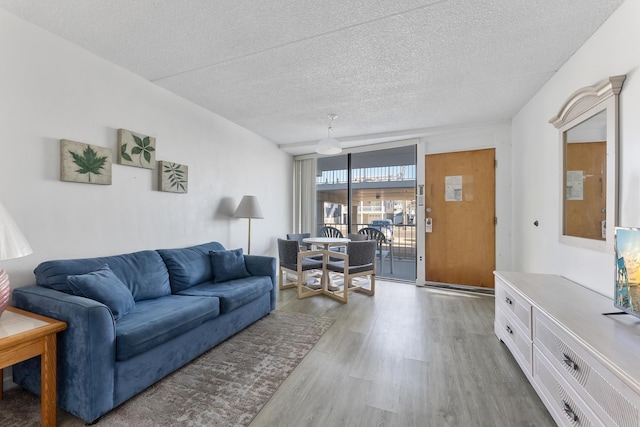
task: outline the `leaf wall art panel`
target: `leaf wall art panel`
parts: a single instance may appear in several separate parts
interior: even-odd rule
[[[158,188],[160,191],[180,193],[187,193],[188,187],[188,166],[167,161],[158,161]]]
[[[151,169],[155,169],[155,164],[156,138],[139,134],[123,129],[118,129],[118,164]]]
[[[112,181],[112,151],[110,148],[100,147],[84,143],[63,139],[60,142],[60,179],[63,181],[107,185],[111,185]]]

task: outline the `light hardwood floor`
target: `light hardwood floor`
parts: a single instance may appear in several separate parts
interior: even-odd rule
[[[494,296],[427,288],[378,280],[376,284],[376,295],[372,297],[356,293],[349,294],[349,303],[345,305],[321,296],[298,301],[295,289],[280,291],[277,298],[277,310],[310,313],[315,315],[336,318],[335,322],[301,363],[284,382],[251,423],[250,427],[355,426],[555,426],[554,422],[508,350],[493,334]]]

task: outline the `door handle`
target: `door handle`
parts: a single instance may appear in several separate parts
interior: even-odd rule
[[[565,353],[563,353],[563,363],[564,363],[568,366],[574,370],[578,370],[578,365]]]
[[[562,402],[563,404],[563,410],[568,417],[573,421],[576,422],[578,421],[578,417],[571,407],[567,402],[563,400]]]

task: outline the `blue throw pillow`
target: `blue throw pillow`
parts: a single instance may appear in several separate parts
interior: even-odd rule
[[[71,275],[67,276],[67,282],[75,295],[85,297],[105,304],[112,312],[116,321],[125,315],[135,306],[135,302],[131,293],[124,283],[114,274],[107,264],[97,270],[90,273],[78,275]]]
[[[248,277],[250,277],[250,273],[247,271],[242,248],[238,248],[240,249],[221,251],[210,251],[211,262],[213,273],[214,283],[218,283]]]

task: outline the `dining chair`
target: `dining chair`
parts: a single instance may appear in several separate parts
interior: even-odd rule
[[[348,293],[351,291],[356,291],[364,293],[371,296],[375,294],[375,266],[377,242],[373,240],[366,240],[362,241],[352,241],[347,244],[346,254],[339,253],[332,256],[336,258],[342,258],[342,260],[329,262],[325,267],[329,271],[342,276],[342,288],[332,294],[333,298],[344,303],[348,303]],[[353,278],[368,276],[368,288],[362,284],[355,284]]]
[[[308,272],[312,270],[321,270],[323,267],[323,261],[309,258],[310,255],[321,255],[323,251],[301,251],[298,240],[288,240],[278,238],[277,242],[278,246],[279,260],[279,288],[280,290],[298,287],[303,283],[306,288]],[[295,282],[290,282],[286,274],[291,274],[296,278]],[[284,282],[287,277],[287,283]]]
[[[377,253],[380,259],[380,274],[384,273],[383,272],[383,261],[388,255],[390,258],[390,271],[392,275],[394,271],[393,258],[393,246],[392,242],[387,239],[384,233],[377,229],[369,227],[365,227],[367,228],[359,229],[358,234],[366,235],[369,240],[375,240],[377,243]],[[387,250],[383,250],[383,246],[387,246]]]
[[[310,250],[312,246],[311,244],[304,243],[303,240],[305,238],[311,237],[311,233],[290,233],[286,235],[287,240],[297,240],[299,243],[301,249],[306,250]]]
[[[368,240],[368,238],[366,235],[358,233],[348,233],[347,238],[351,240],[349,241],[357,241]]]

